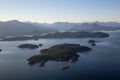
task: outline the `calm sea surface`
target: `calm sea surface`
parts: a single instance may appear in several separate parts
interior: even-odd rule
[[[106,38],[95,38],[94,39],[99,41],[95,47],[91,47],[92,46],[86,42],[89,40],[94,38],[88,38],[72,39],[40,39],[37,41],[32,40],[24,41],[8,41],[0,42],[0,49],[4,50],[1,52],[0,53],[0,80],[120,80],[120,31],[109,31],[108,34],[110,34],[110,37]],[[92,48],[93,50],[89,52],[83,53],[78,53],[80,56],[78,61],[74,63],[72,63],[69,69],[63,71],[59,70],[59,68],[61,65],[68,64],[67,62],[62,62],[50,61],[46,62],[45,66],[43,67],[39,67],[35,65],[32,66],[28,65],[27,59],[32,56],[38,54],[41,49],[48,48],[53,45],[59,44],[63,44],[64,43],[75,43],[83,45],[88,46]],[[43,45],[43,46],[33,50],[25,49],[20,49],[16,47],[19,45],[24,43],[29,43],[38,44],[42,43]]]

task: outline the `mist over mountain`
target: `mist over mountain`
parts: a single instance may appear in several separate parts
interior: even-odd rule
[[[43,26],[39,26],[39,27],[34,25],[30,23],[21,22],[17,20],[10,20],[12,21],[0,22],[0,37],[13,36],[28,35],[32,35],[30,34],[34,35],[32,34],[38,34],[47,33],[54,32],[54,30],[45,28]]]
[[[94,22],[90,22],[92,23],[88,22],[80,23],[76,23],[62,22],[58,22],[51,24],[43,23],[45,24],[37,23],[32,23],[35,25],[39,26],[43,26],[47,28],[54,29],[58,31],[94,31],[109,30],[119,30],[120,28],[120,23],[116,22],[101,22],[98,21]]]

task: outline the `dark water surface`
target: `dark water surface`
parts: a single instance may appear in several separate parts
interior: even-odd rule
[[[120,31],[114,31],[112,32],[106,32],[110,34],[110,37],[106,38],[102,38],[100,39],[94,38],[94,39],[99,41],[95,47],[92,47],[93,49],[92,51],[85,53],[77,53],[80,54],[79,61],[75,62],[77,63],[72,63],[70,68],[64,71],[59,70],[59,67],[62,65],[67,64],[67,62],[62,62],[50,61],[46,63],[44,67],[42,67],[42,68],[35,65],[31,66],[28,65],[27,59],[32,56],[36,54],[38,54],[41,49],[47,48],[51,46],[56,44],[67,43],[75,43],[87,46],[92,46],[86,42],[91,38],[77,39],[41,39],[37,41],[32,40],[24,41],[20,41],[8,42],[10,41],[4,42],[0,42],[0,48],[4,51],[0,52],[0,80],[120,80]],[[20,49],[16,47],[19,45],[25,43],[32,43],[37,44],[41,43],[44,45],[38,49],[33,50],[25,49]]]

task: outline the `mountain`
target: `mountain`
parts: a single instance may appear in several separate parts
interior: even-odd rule
[[[120,30],[120,26],[118,24],[117,26],[111,25],[113,23],[109,24],[111,23],[102,23],[95,22],[91,23],[82,23],[78,25],[79,24],[73,25],[75,26],[68,30],[69,31],[102,31],[115,30]]]
[[[52,29],[56,30],[62,32],[60,31],[65,31],[70,29],[70,28],[74,27],[75,23],[63,22],[57,22],[52,24],[44,23],[31,23],[37,26],[44,26],[45,28]]]
[[[39,26],[43,26],[47,28],[54,29],[61,32],[62,31],[94,31],[109,30],[118,30],[119,29],[120,31],[120,23],[116,22],[101,22],[98,21],[94,22],[90,22],[92,23],[87,22],[83,23],[76,23],[62,22],[58,22],[51,24],[43,23],[45,24],[37,23],[32,23],[35,25]]]
[[[103,22],[102,22],[97,21],[93,23],[96,23],[102,26],[107,26],[118,27],[119,26],[120,28],[120,23],[116,22]]]
[[[57,23],[53,23],[52,26],[53,28],[59,30],[60,31],[64,31],[68,30],[73,27],[74,27],[75,23],[63,22],[55,22]]]
[[[44,23],[39,23],[25,22],[21,22],[17,20],[10,20],[12,21],[0,22],[0,37],[14,36],[29,35],[33,35],[47,33],[60,32],[69,31],[67,32],[72,31],[94,31],[109,30],[120,30],[120,23],[116,22],[100,22],[98,21],[90,23],[77,23],[61,22],[57,22],[52,24]]]
[[[31,23],[21,22],[17,20],[10,20],[12,21],[0,22],[0,37],[13,36],[28,35],[34,34],[38,34],[47,33],[54,32],[55,30],[44,28],[43,26],[39,26],[39,27],[32,24]]]

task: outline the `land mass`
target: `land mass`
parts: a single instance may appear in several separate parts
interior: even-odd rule
[[[32,39],[37,40],[41,38],[100,38],[109,37],[109,34],[101,32],[90,32],[81,31],[77,32],[59,32],[53,33],[42,35],[34,35],[30,37],[28,36],[25,37],[25,36],[14,37],[6,38],[1,39],[1,41],[16,41],[27,40],[31,40]]]
[[[39,48],[39,45],[31,44],[22,44],[18,46],[18,48],[25,49],[25,48],[30,49],[34,49]]]
[[[60,45],[55,45],[47,49],[42,49],[40,52],[40,54],[36,55],[33,56],[28,59],[28,63],[31,64],[32,64],[38,63],[43,62],[41,63],[46,62],[50,60],[57,61],[72,61],[70,62],[75,61],[77,61],[79,56],[81,56],[76,53],[79,52],[84,52],[92,50],[92,49],[86,46],[82,46],[79,44],[58,44]]]

